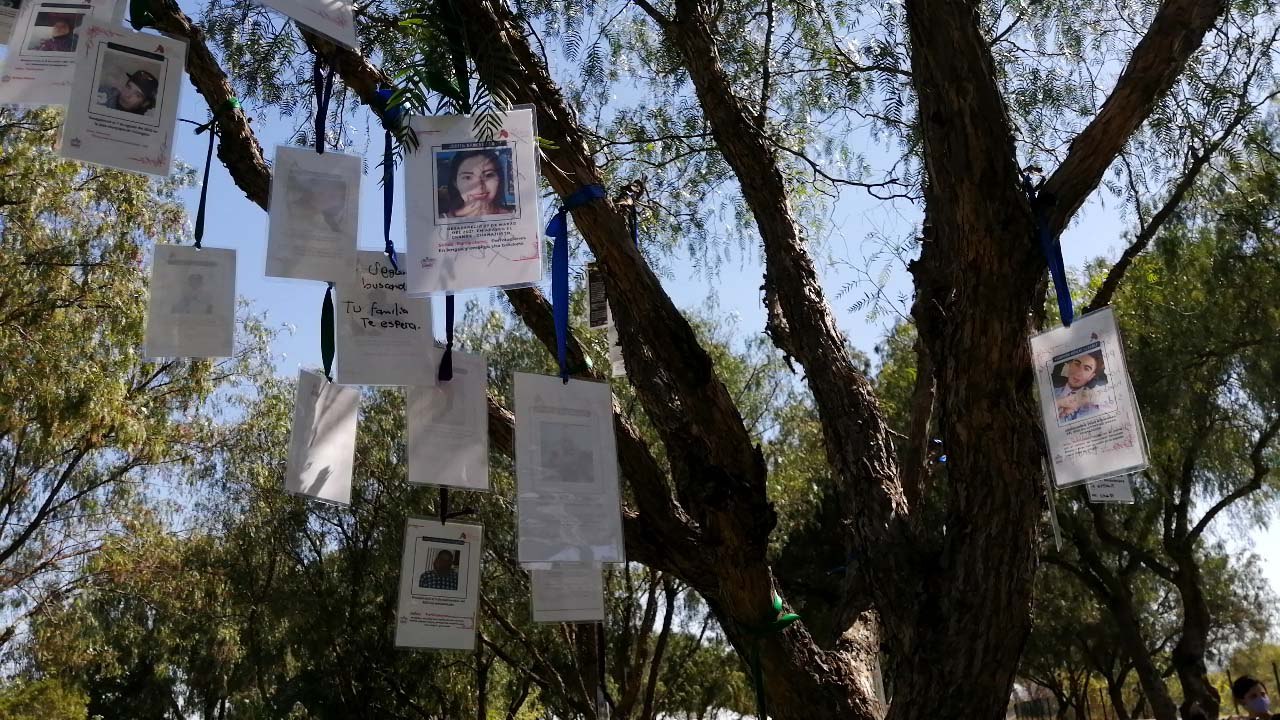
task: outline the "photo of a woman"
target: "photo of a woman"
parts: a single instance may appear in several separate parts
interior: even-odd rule
[[[503,148],[469,150],[454,152],[436,152],[438,208],[440,218],[485,219],[512,215],[515,211],[515,200],[511,192],[509,177],[511,162],[511,149]]]

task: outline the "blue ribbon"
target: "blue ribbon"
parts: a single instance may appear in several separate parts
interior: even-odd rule
[[[567,342],[569,327],[568,239],[567,215],[569,211],[606,197],[605,189],[597,183],[580,188],[563,201],[560,208],[547,224],[545,234],[553,239],[552,260],[552,301],[557,343],[557,355],[560,378],[567,384],[569,377],[567,358]]]
[[[1040,189],[1043,184],[1043,180],[1039,183],[1033,183],[1030,174],[1023,174],[1023,186],[1031,202],[1038,240],[1047,263],[1054,285],[1059,312],[1064,326],[1070,327],[1074,319],[1074,311],[1066,276],[1060,240],[1051,235],[1046,214],[1047,208],[1051,203],[1053,197],[1040,194]]]

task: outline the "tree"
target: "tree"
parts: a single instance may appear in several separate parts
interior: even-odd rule
[[[129,173],[87,168],[59,159],[54,151],[58,116],[48,111],[20,113],[0,109],[0,272],[5,278],[0,295],[0,451],[0,595],[12,611],[0,639],[0,647],[22,631],[26,618],[59,601],[82,577],[74,568],[109,536],[122,530],[143,486],[159,468],[191,462],[205,421],[200,408],[217,385],[238,370],[239,362],[148,362],[139,357],[144,317],[145,241],[179,241],[185,216],[175,193],[189,181],[188,173],[157,183]]]
[[[767,334],[782,354],[802,370],[818,416],[829,473],[815,500],[825,545],[838,545],[845,564],[837,579],[788,578],[791,569],[768,562],[776,515],[768,496],[768,465],[706,350],[629,237],[626,209],[605,200],[574,210],[574,223],[606,275],[632,388],[659,440],[651,446],[625,417],[616,418],[620,460],[631,497],[625,520],[629,556],[688,584],[708,603],[730,643],[743,655],[754,645],[775,587],[817,587],[836,597],[821,626],[800,623],[761,641],[769,698],[779,718],[878,718],[881,710],[866,677],[881,644],[888,653],[893,720],[937,716],[993,719],[1003,714],[1027,631],[1043,487],[1026,335],[1038,324],[1045,284],[1044,262],[1035,237],[1058,238],[1127,147],[1147,159],[1177,146],[1194,149],[1185,164],[1217,149],[1176,99],[1197,98],[1206,78],[1235,83],[1233,39],[1263,35],[1251,23],[1266,6],[1228,8],[1225,0],[1165,0],[1153,8],[1052,2],[1007,5],[941,0],[816,8],[802,3],[635,2],[628,36],[604,31],[583,59],[590,88],[566,96],[552,78],[531,13],[566,40],[581,32],[582,4],[521,6],[521,15],[495,0],[361,7],[363,41],[434,108],[443,96],[468,102],[473,73],[487,99],[534,104],[544,145],[543,180],[562,199],[586,184],[628,180],[626,161],[601,168],[596,151],[608,143],[572,106],[608,95],[604,46],[656,76],[660,120],[675,106],[690,107],[686,130],[648,138],[699,160],[667,163],[671,178],[692,167],[702,189],[717,178],[734,182],[747,226],[762,248]],[[911,264],[919,368],[906,440],[897,444],[869,379],[832,319],[800,214],[806,182],[923,197],[925,211],[918,257]],[[188,74],[213,110],[237,94],[294,109],[305,91],[287,82],[307,52],[337,71],[349,92],[379,112],[378,86],[392,79],[363,57],[308,32],[276,28],[245,4],[214,7],[208,26],[237,75],[234,90],[198,27],[170,0],[152,8],[157,29],[189,40]],[[902,156],[876,181],[839,177],[811,155],[824,141],[810,115],[850,118],[860,113],[901,144]],[[249,198],[265,207],[270,173],[241,110],[221,111],[220,157]],[[554,343],[547,302],[533,289],[506,292],[513,309],[545,346]],[[1034,202],[1022,191],[1020,156],[1056,163]],[[875,26],[868,55],[844,42],[864,21]],[[926,447],[939,438],[947,457],[945,472],[929,472]],[[1114,83],[1100,83],[1088,69],[1109,62],[1121,69]],[[869,108],[864,89],[883,87],[884,104]],[[661,222],[675,225],[687,200],[677,200]],[[1216,93],[1200,108],[1216,118],[1222,106]],[[510,416],[495,405],[493,420],[501,426]],[[571,366],[586,368],[575,342]],[[788,602],[817,606],[793,592]],[[1117,264],[1113,288],[1128,270]],[[1032,67],[1058,59],[1048,72]]]
[[[1269,289],[1277,282],[1277,228],[1266,207],[1276,201],[1274,135],[1261,130],[1250,135],[1248,151],[1193,188],[1156,240],[1157,253],[1134,260],[1130,283],[1116,297],[1116,305],[1129,332],[1128,359],[1150,437],[1152,467],[1135,481],[1140,502],[1124,509],[1087,505],[1079,492],[1063,507],[1063,523],[1078,559],[1054,561],[1092,576],[1085,580],[1124,622],[1133,609],[1115,606],[1126,603],[1123,576],[1148,571],[1176,590],[1180,622],[1169,660],[1183,690],[1182,716],[1194,705],[1216,718],[1222,700],[1207,675],[1208,653],[1230,626],[1242,634],[1263,635],[1273,602],[1251,582],[1248,564],[1228,564],[1224,551],[1205,540],[1205,534],[1230,513],[1261,524],[1278,497],[1274,466],[1280,429],[1280,341],[1280,306]],[[1158,719],[1175,717],[1172,699],[1159,696],[1164,684],[1141,649],[1149,645],[1131,622],[1126,637]]]

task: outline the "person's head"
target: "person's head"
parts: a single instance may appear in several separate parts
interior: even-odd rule
[[[73,30],[73,25],[71,21],[65,18],[60,17],[55,19],[52,25],[51,32],[53,37],[62,37],[70,34]]]
[[[127,81],[121,89],[117,100],[120,109],[141,114],[154,107],[158,88],[158,82],[154,75],[144,70],[139,70],[127,76]]]
[[[454,557],[452,551],[448,550],[440,550],[435,557],[433,563],[433,570],[438,573],[448,572],[453,568],[454,562]]]
[[[1104,369],[1103,357],[1100,351],[1094,351],[1073,358],[1064,365],[1063,370],[1068,386],[1074,390],[1084,387],[1095,381],[1102,373]]]
[[[203,287],[204,280],[202,274],[188,274],[187,283],[190,288],[198,290]]]
[[[506,184],[501,162],[497,153],[490,150],[472,150],[457,153],[451,160],[449,175],[449,188],[457,207],[472,203],[501,204],[506,195]]]
[[[1232,693],[1235,700],[1249,710],[1252,717],[1266,716],[1269,712],[1269,698],[1265,686],[1261,681],[1249,676],[1241,676],[1232,683]]]
[[[315,206],[325,212],[334,212],[344,209],[346,204],[347,187],[345,182],[339,178],[322,176],[314,178],[312,188]]]

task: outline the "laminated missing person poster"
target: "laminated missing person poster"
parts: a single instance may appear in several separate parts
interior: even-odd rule
[[[360,395],[359,387],[333,384],[323,374],[300,369],[296,393],[285,479],[285,490],[291,494],[300,495],[335,504],[349,505]]]
[[[476,613],[478,604],[483,527],[470,524],[442,523],[437,519],[407,517],[402,556],[395,640],[396,647],[468,650],[474,650],[476,631]]]
[[[337,284],[336,313],[336,381],[341,384],[414,386],[435,384],[436,366],[428,359],[433,348],[432,319],[429,298],[409,298],[405,292],[404,271],[394,269],[384,252],[358,251],[358,266]]]
[[[104,21],[92,19],[84,23],[73,85],[59,148],[63,157],[131,171],[167,176],[171,171],[179,94],[186,58],[186,43],[165,37],[111,27]]]
[[[409,199],[406,213],[408,286],[411,296],[493,287],[509,287],[540,282],[543,271],[543,229],[540,223],[536,178],[536,147],[532,109],[517,109],[500,114],[502,122],[490,141],[477,137],[471,116],[412,117],[410,122],[419,142],[418,150],[405,156],[406,187],[420,189],[430,194]]]
[[[157,245],[154,250],[143,352],[145,358],[219,358],[232,356],[234,343],[236,250],[227,249],[198,248],[176,245]]]
[[[265,275],[273,277],[339,282],[349,278],[357,265],[357,238],[359,193],[362,165],[362,157],[332,152],[317,153],[313,149],[277,146],[271,188]]]
[[[0,44],[7,44],[20,9],[21,5],[21,0],[0,0]]]
[[[82,2],[41,2],[37,0],[23,0],[21,6],[0,10],[0,28],[10,25],[7,52],[0,73],[0,103],[24,106],[66,105],[71,97],[73,80],[80,45],[84,42],[85,22],[92,17],[110,19],[114,0],[86,0]]]
[[[300,24],[348,48],[358,49],[353,17],[353,3],[349,0],[260,0],[263,4],[291,18]]]
[[[1079,318],[1069,327],[1062,327],[1034,336],[1030,340],[1051,470],[1057,489],[1139,471],[1148,465],[1147,446],[1140,415],[1129,379],[1119,332],[1112,309],[1104,308]]]
[[[488,365],[484,356],[452,350],[453,377],[450,381],[408,388],[406,403],[407,424],[408,480],[411,485],[430,485],[485,491],[490,490],[488,457],[489,447],[487,401]],[[434,349],[424,361],[434,373],[439,364],[441,351]]]
[[[516,372],[514,387],[516,467],[518,504],[518,561],[536,567],[549,563],[625,563],[611,387],[607,384],[574,379],[565,384],[557,377]]]
[[[605,619],[604,606],[603,567],[599,565],[567,564],[554,566],[548,569],[530,569],[532,618],[534,622],[542,623],[561,622],[600,622]]]

